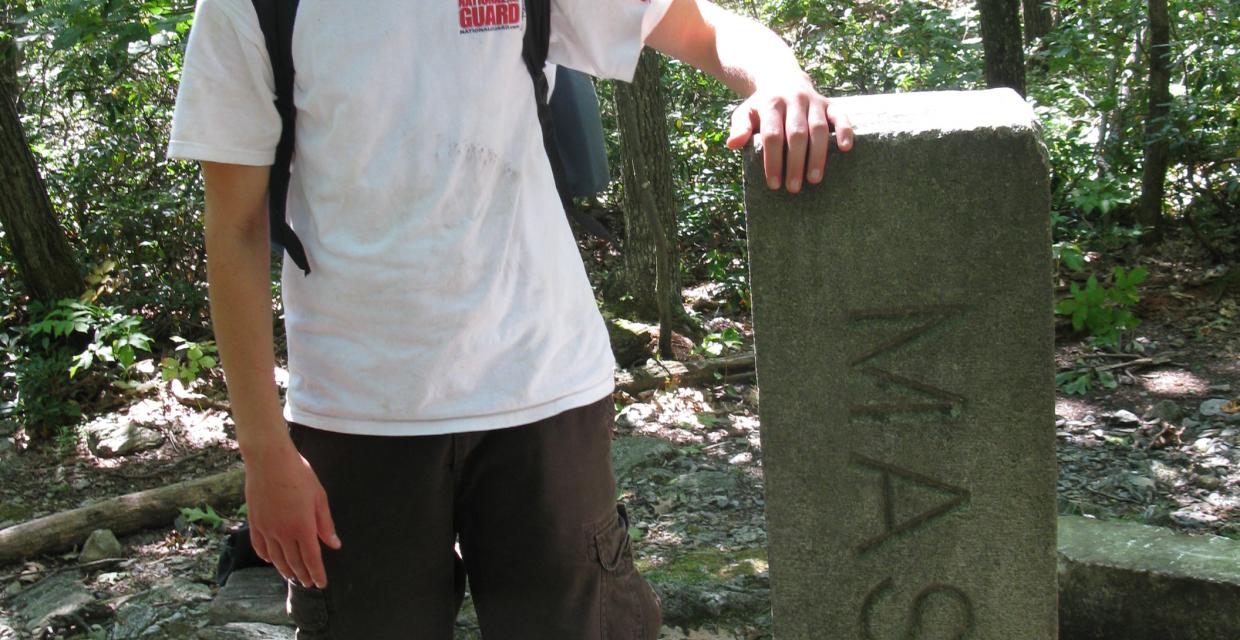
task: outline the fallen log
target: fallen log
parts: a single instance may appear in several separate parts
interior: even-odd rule
[[[651,389],[655,389],[671,385],[678,386],[689,385],[710,380],[717,372],[729,378],[739,374],[751,374],[755,367],[755,353],[744,353],[734,355],[698,361],[683,362],[669,361],[658,361],[617,373],[616,378],[616,389],[632,394]]]
[[[218,507],[239,504],[244,497],[244,471],[241,467],[219,474],[104,500],[88,506],[50,515],[0,530],[0,564],[41,554],[67,549],[84,542],[95,529],[109,529],[119,536],[151,527],[166,525],[178,517],[180,508],[206,504]]]

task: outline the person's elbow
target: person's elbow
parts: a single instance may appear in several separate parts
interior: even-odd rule
[[[206,205],[205,218],[206,233],[210,237],[243,239],[247,240],[264,239],[268,235],[267,196],[270,167],[233,164],[203,161],[201,165],[205,184]]]

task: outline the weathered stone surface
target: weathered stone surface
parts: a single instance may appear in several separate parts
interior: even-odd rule
[[[1203,401],[1199,408],[1199,413],[1203,416],[1208,417],[1223,416],[1227,415],[1222,408],[1227,405],[1229,400],[1225,399],[1215,398]]]
[[[94,596],[80,583],[80,575],[74,572],[66,572],[46,578],[20,593],[14,600],[14,608],[20,617],[26,621],[25,628],[31,632],[47,626],[56,618],[73,616],[95,601]]]
[[[199,640],[293,640],[295,636],[293,627],[254,623],[232,623],[221,626],[205,628],[199,631],[198,636]]]
[[[253,622],[277,625],[290,625],[291,621],[286,612],[285,605],[287,593],[286,583],[275,569],[270,567],[260,567],[238,570],[231,574],[226,585],[220,589],[209,610],[210,620],[216,624],[236,622]]]
[[[677,453],[675,447],[663,439],[650,437],[622,437],[612,443],[611,452],[614,472],[618,480],[629,478],[633,471],[645,466],[656,465],[672,457]]]
[[[848,98],[835,101],[855,123],[856,145],[851,153],[832,152],[824,184],[797,195],[767,190],[758,160],[747,166],[748,225],[759,378],[775,636],[781,640],[900,638],[1048,639],[1056,636],[1053,332],[1047,164],[1032,110],[1009,90]]]
[[[122,557],[123,549],[121,544],[112,531],[105,529],[99,529],[92,532],[84,545],[79,557],[79,562],[84,564],[104,559]]]
[[[84,429],[87,439],[88,448],[92,454],[102,458],[108,458],[124,456],[140,451],[156,447],[163,443],[163,435],[154,430],[124,419],[118,422],[111,420],[100,420],[87,425]]]
[[[1122,522],[1104,522],[1078,517],[1059,518],[1059,547],[1060,631],[1063,638],[1073,640],[1211,640],[1240,637],[1240,542],[1220,537],[1183,535],[1161,528]]]
[[[732,495],[740,490],[740,479],[735,474],[724,471],[706,470],[682,473],[671,482],[671,486],[678,490],[706,498],[717,495]]]

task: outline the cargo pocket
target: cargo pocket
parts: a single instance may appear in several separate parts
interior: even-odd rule
[[[328,603],[324,592],[316,588],[307,588],[302,586],[294,581],[289,581],[288,594],[286,609],[297,630],[295,636],[297,640],[330,640]]]
[[[599,524],[593,534],[593,544],[601,570],[600,593],[602,640],[657,640],[661,624],[661,614],[657,597],[650,585],[637,573],[633,563],[631,538],[628,533],[629,521],[623,505],[617,505],[617,512]]]

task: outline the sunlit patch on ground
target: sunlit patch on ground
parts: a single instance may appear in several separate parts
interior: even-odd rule
[[[1202,396],[1209,393],[1210,384],[1199,376],[1187,371],[1175,369],[1168,369],[1149,372],[1138,377],[1139,382],[1148,392],[1162,396]]]
[[[1072,421],[1084,420],[1087,416],[1095,416],[1105,412],[1105,408],[1081,398],[1065,397],[1061,397],[1056,400],[1055,412],[1057,417]]]

